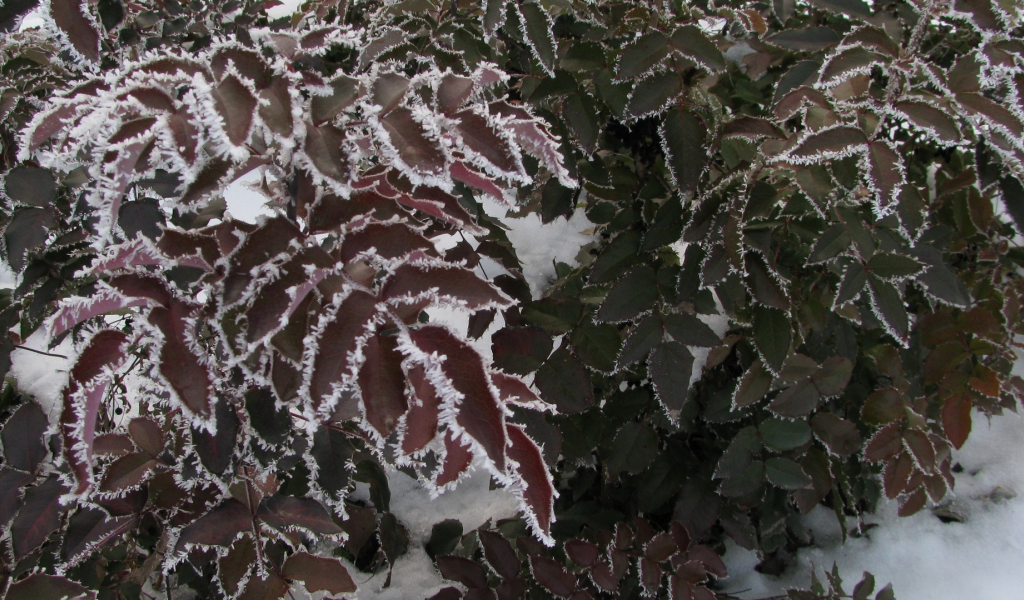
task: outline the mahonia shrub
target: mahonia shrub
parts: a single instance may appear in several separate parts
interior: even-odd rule
[[[760,554],[762,572],[779,573],[798,549],[814,542],[799,517],[822,505],[834,512],[845,533],[862,534],[861,517],[888,497],[908,516],[946,498],[974,415],[1013,410],[1024,395],[1024,381],[1011,374],[1021,307],[1023,253],[1014,241],[1024,223],[1024,51],[1018,6],[986,0],[866,2],[859,0],[680,2],[307,2],[291,18],[270,20],[264,2],[202,3],[50,0],[39,4],[44,29],[14,32],[31,2],[2,8],[0,121],[5,258],[17,281],[4,295],[0,366],[5,373],[32,334],[73,348],[65,384],[50,414],[11,378],[2,396],[2,471],[2,570],[7,597],[124,596],[187,586],[203,597],[283,598],[295,586],[333,595],[357,592],[355,570],[378,573],[416,544],[391,509],[387,472],[399,469],[439,496],[475,467],[518,498],[521,515],[466,532],[459,521],[438,522],[424,548],[449,582],[434,598],[715,598],[727,540]],[[552,221],[583,211],[594,226],[594,241],[536,297],[494,204]],[[867,574],[849,596],[836,570],[790,598],[893,598]],[[273,213],[252,224],[231,218],[223,196],[232,183],[262,195]],[[468,313],[467,337],[429,319],[438,306]],[[492,361],[470,341],[490,332]],[[477,267],[486,259],[503,270],[493,278]],[[353,497],[356,481],[368,484],[369,501]]]

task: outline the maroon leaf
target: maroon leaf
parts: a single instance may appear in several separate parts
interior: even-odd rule
[[[194,179],[188,186],[179,201],[186,206],[197,203],[208,196],[221,190],[233,170],[233,165],[229,161],[218,158],[214,158],[205,164]],[[179,146],[185,145],[179,141]]]
[[[309,392],[314,408],[319,408],[326,400],[335,394],[333,386],[350,373],[350,358],[357,350],[361,344],[360,340],[373,329],[372,318],[377,312],[376,298],[363,292],[354,291],[340,303],[331,315],[332,319],[323,330],[318,341],[320,349],[316,352],[310,377]]]
[[[224,121],[224,129],[230,141],[236,146],[241,146],[247,142],[257,107],[257,99],[247,87],[234,75],[227,75],[218,85],[214,94],[216,110]]]
[[[101,484],[100,489],[105,492],[114,492],[139,485],[152,471],[158,462],[146,453],[132,453],[115,460],[107,469]]]
[[[879,206],[887,208],[893,205],[896,201],[899,191],[905,180],[902,158],[886,141],[875,141],[870,143],[868,150],[869,178],[870,185],[877,193]]]
[[[882,428],[868,441],[864,451],[864,457],[871,462],[878,462],[887,460],[902,450],[902,423],[892,423]]]
[[[25,473],[4,467],[0,469],[0,489],[4,490],[4,494],[0,495],[0,528],[5,528],[22,504],[22,488],[36,478],[31,474]]]
[[[451,431],[446,431],[444,439],[445,453],[444,460],[441,468],[434,478],[434,486],[443,487],[457,481],[461,475],[467,471],[472,462],[473,454],[469,445],[461,440],[454,440]]]
[[[412,454],[425,448],[434,438],[437,432],[440,400],[432,384],[428,381],[422,366],[414,365],[409,370],[408,377],[413,399],[410,403],[406,418],[401,444],[402,452],[407,455]]]
[[[196,521],[184,528],[179,536],[176,547],[179,552],[188,544],[195,544],[228,547],[240,534],[251,531],[253,527],[253,518],[248,508],[236,499],[230,498]]]
[[[305,152],[310,158],[314,167],[325,176],[339,181],[347,179],[348,166],[346,157],[342,154],[341,145],[344,139],[344,133],[332,125],[327,124],[316,127],[306,122]]]
[[[101,292],[87,298],[76,298],[62,303],[48,321],[48,331],[51,336],[59,336],[73,327],[91,318],[114,311],[143,306],[148,306],[150,302],[143,298],[131,299],[125,298],[118,294]]]
[[[495,198],[496,200],[504,202],[505,198],[501,189],[492,181],[483,175],[469,168],[462,161],[456,161],[451,164],[449,168],[449,172],[453,179],[479,189]]]
[[[411,109],[405,108],[400,108],[393,111],[382,118],[381,123],[389,136],[392,147],[396,150],[401,161],[414,170],[431,174],[438,174],[443,172],[445,167],[445,154],[435,143],[428,139],[422,125],[416,122],[413,118]]]
[[[185,303],[175,302],[169,308],[159,307],[154,308],[147,317],[148,321],[163,334],[163,343],[159,355],[161,375],[166,379],[177,398],[191,413],[203,417],[211,416],[211,401],[212,383],[210,374],[206,366],[201,363],[197,352],[187,340],[186,335],[190,337],[191,319],[195,309]]]
[[[554,505],[554,485],[539,448],[519,426],[508,425],[509,444],[508,457],[516,463],[514,468],[521,482],[523,499],[525,504],[524,509],[527,515],[527,519],[537,530],[538,536],[550,543],[548,536],[553,519]]]
[[[453,115],[470,97],[475,85],[471,78],[449,73],[442,78],[441,83],[437,89],[437,99],[439,108],[447,115]]]
[[[458,582],[471,589],[487,588],[487,574],[484,568],[469,559],[458,556],[452,556],[442,555],[435,558],[438,570],[445,579]]]
[[[470,110],[466,109],[456,114],[455,118],[459,121],[455,129],[460,133],[462,143],[489,163],[493,169],[502,172],[512,174],[518,173],[521,169],[515,156],[507,141],[495,132],[488,123],[486,119]]]
[[[703,565],[707,572],[720,579],[727,577],[728,573],[726,566],[719,555],[707,546],[701,545],[696,545],[691,548],[687,555],[689,559],[698,561]]]
[[[240,423],[234,406],[223,396],[217,399],[214,408],[214,423],[217,434],[212,434],[204,428],[193,425],[191,429],[193,444],[203,466],[211,473],[215,475],[222,475],[230,468],[235,452],[235,447]]]
[[[547,406],[527,384],[518,378],[498,372],[491,372],[490,376],[492,382],[497,389],[502,400],[507,403],[530,407],[542,410]]]
[[[512,301],[499,290],[467,269],[442,263],[429,265],[425,264],[406,263],[396,269],[394,273],[383,286],[381,293],[387,300],[412,303],[422,299],[430,299],[436,302],[448,302],[474,310],[493,307],[504,308],[510,305]]]
[[[283,530],[296,527],[305,529],[318,534],[331,535],[341,533],[342,529],[336,524],[325,507],[314,499],[289,496],[275,495],[263,499],[255,516],[272,527]]]
[[[358,376],[365,418],[384,438],[388,437],[396,427],[399,419],[408,409],[405,394],[405,377],[402,367],[403,356],[398,350],[398,336],[388,336],[374,335],[369,337],[363,350],[365,359],[360,369]]]
[[[518,575],[521,568],[520,560],[510,542],[500,533],[481,529],[477,532],[488,564],[503,578],[507,580],[514,580]]]
[[[362,254],[385,259],[395,259],[404,257],[417,250],[432,256],[437,255],[433,244],[419,233],[408,226],[400,223],[372,223],[357,231],[346,234],[338,256],[341,261],[347,264]]]
[[[233,64],[234,68],[239,74],[248,79],[258,88],[263,88],[270,85],[271,71],[258,54],[251,50],[236,46],[220,47],[213,55],[210,65],[214,74],[218,80],[225,76],[229,64]]]
[[[358,591],[357,587],[345,566],[337,559],[315,556],[305,552],[299,552],[290,556],[285,563],[282,574],[286,579],[303,581],[307,592],[326,591],[333,595]]]
[[[621,577],[613,571],[612,566],[603,560],[599,560],[590,571],[590,575],[595,584],[602,589],[608,592],[613,593],[617,591]]]
[[[68,491],[55,473],[43,483],[26,491],[22,507],[12,524],[10,530],[15,559],[20,560],[39,547],[60,524],[60,514],[68,510],[59,503],[60,496]]]
[[[156,457],[163,451],[164,445],[164,436],[163,432],[158,424],[150,418],[146,417],[138,417],[133,419],[129,424],[128,429],[130,435],[135,444],[144,452],[148,454],[152,457]]]
[[[566,553],[573,562],[581,567],[588,568],[593,566],[597,563],[601,556],[600,548],[595,544],[585,540],[573,539],[566,542],[564,546]]]
[[[291,317],[302,305],[308,293],[329,274],[330,259],[319,247],[313,247],[300,252],[280,268],[280,276],[257,291],[250,307],[246,312],[248,327],[245,338],[249,344],[254,343],[285,328]],[[310,274],[308,267],[318,267]]]
[[[96,598],[96,592],[88,590],[79,584],[63,577],[50,575],[42,573],[35,573],[25,578],[11,584],[5,597],[8,600],[62,600],[66,598]]]
[[[649,558],[645,557],[640,559],[640,581],[644,591],[644,596],[656,596],[661,584],[663,576],[663,570],[656,562]]]
[[[265,124],[274,132],[282,136],[291,136],[293,128],[292,107],[288,81],[283,77],[275,75],[269,87],[259,91],[260,104],[258,108],[258,113]]]
[[[827,412],[820,412],[811,419],[811,425],[816,435],[829,449],[834,454],[844,457],[849,456],[859,451],[862,446],[861,436],[854,422],[839,417]]]
[[[561,564],[550,558],[542,556],[530,556],[530,563],[534,577],[539,584],[553,594],[561,598],[569,598],[576,589],[576,577],[566,571]]]
[[[89,4],[75,0],[52,0],[49,5],[51,15],[56,25],[67,38],[73,48],[82,56],[95,63],[99,63],[100,42],[101,36],[94,23],[94,19],[83,9]]]
[[[111,517],[101,510],[89,508],[80,510],[70,519],[62,548],[62,555],[65,560],[73,560],[97,549],[108,543],[119,536],[135,524],[138,518],[136,515],[126,515]]]
[[[53,228],[56,224],[54,213],[50,208],[30,207],[16,210],[13,214],[11,220],[5,229],[3,235],[7,253],[7,261],[15,271],[20,272],[25,266],[26,252],[41,245],[46,241],[49,229]]]
[[[959,449],[963,446],[970,434],[972,425],[971,413],[972,405],[971,397],[967,394],[953,394],[945,400],[942,409],[942,422],[943,430],[949,440],[955,448]]]
[[[230,597],[236,597],[240,589],[240,585],[249,574],[257,558],[257,554],[253,537],[249,535],[244,535],[233,543],[227,553],[218,560],[218,571],[220,584],[225,593]]]
[[[8,466],[27,472],[34,472],[46,455],[46,448],[44,436],[49,425],[48,419],[38,404],[34,402],[27,402],[18,409],[9,419],[0,433],[3,444],[3,454]]]
[[[806,137],[794,148],[789,153],[790,157],[804,161],[818,161],[822,159],[842,158],[863,150],[867,142],[867,138],[862,130],[847,126],[838,126],[816,132]]]
[[[446,329],[438,326],[426,326],[410,333],[412,341],[426,353],[435,353],[439,357],[444,357],[441,368],[454,391],[462,396],[456,420],[459,426],[483,448],[499,472],[505,471],[506,465],[505,454],[507,439],[501,403],[493,395],[480,357],[477,352]]]
[[[257,573],[252,576],[248,581],[242,594],[239,596],[239,600],[278,600],[284,597],[289,591],[290,587],[287,581],[272,570],[268,570],[265,580]]]
[[[134,445],[130,437],[124,434],[114,433],[106,433],[95,437],[93,443],[93,454],[97,456],[112,456],[119,457],[134,451]]]
[[[772,138],[785,139],[785,135],[774,125],[770,121],[754,117],[744,116],[731,121],[723,126],[722,133],[722,138],[739,137],[750,139],[759,139],[767,137]]]

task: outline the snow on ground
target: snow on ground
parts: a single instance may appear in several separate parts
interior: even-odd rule
[[[840,525],[830,511],[820,506],[807,518],[819,547],[799,551],[796,566],[779,578],[761,575],[753,570],[758,561],[753,553],[731,545],[725,559],[733,576],[724,582],[725,588],[743,598],[760,598],[779,593],[787,587],[808,586],[811,568],[816,568],[820,577],[837,562],[849,591],[866,570],[874,574],[879,587],[890,581],[899,600],[935,600],[973,598],[988,600],[1020,600],[1024,595],[1024,416],[1011,413],[988,420],[975,412],[973,434],[954,458],[964,469],[956,477],[956,486],[948,509],[963,516],[964,522],[943,523],[929,509],[907,518],[897,517],[897,502],[886,502],[877,514],[865,516],[865,522],[878,524],[859,539],[851,538],[842,546]]]

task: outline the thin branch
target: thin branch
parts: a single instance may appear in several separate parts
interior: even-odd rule
[[[67,359],[68,357],[64,355],[49,353],[34,349],[24,345],[15,345],[14,348],[19,349],[26,350],[38,354],[45,356],[64,359]]]

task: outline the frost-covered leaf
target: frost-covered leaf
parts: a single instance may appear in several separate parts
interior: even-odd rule
[[[769,458],[765,463],[765,473],[769,481],[778,486],[784,489],[791,490],[806,488],[811,485],[811,479],[796,462],[786,458],[781,457]]]
[[[528,521],[534,529],[535,534],[549,545],[554,543],[549,534],[554,518],[554,503],[555,491],[552,479],[540,450],[534,441],[530,439],[522,428],[515,425],[508,425],[509,445],[507,449],[509,459],[514,463],[514,469],[520,481],[521,491],[524,504],[523,509],[526,513]]]
[[[11,267],[16,271],[20,272],[26,264],[26,252],[39,246],[46,241],[48,230],[56,226],[56,222],[52,210],[48,208],[31,207],[20,209],[14,212],[10,222],[4,230],[4,238],[7,259]]]
[[[786,313],[779,309],[763,306],[759,306],[755,308],[753,324],[753,342],[764,360],[764,364],[774,373],[781,373],[782,366],[788,355],[792,336],[789,319]]]
[[[533,575],[537,582],[545,589],[559,598],[569,598],[573,593],[576,587],[576,580],[575,576],[566,571],[562,565],[553,559],[542,556],[529,556],[530,564]]]
[[[405,396],[405,377],[402,368],[403,355],[398,351],[398,336],[373,335],[369,337],[363,349],[365,358],[358,375],[358,380],[365,416],[368,422],[385,438],[395,429],[401,416],[406,413],[408,407]]]
[[[412,110],[405,108],[398,108],[380,119],[381,124],[388,134],[390,143],[403,163],[416,172],[427,174],[439,174],[444,172],[446,163],[445,154],[435,143],[428,138],[422,125],[414,120]]]
[[[446,487],[456,482],[468,471],[473,459],[473,453],[470,445],[462,440],[455,440],[450,430],[445,432],[444,445],[445,451],[442,464],[434,478],[434,485],[440,488]]]
[[[467,269],[441,263],[429,264],[406,263],[396,269],[394,273],[383,286],[381,292],[382,297],[389,300],[409,303],[424,299],[448,303],[474,310],[493,307],[503,308],[510,304],[510,300],[499,290]]]
[[[617,362],[617,369],[623,368],[643,359],[662,341],[664,330],[662,322],[657,315],[651,315],[642,320],[633,330],[626,339],[622,346]],[[687,330],[684,326],[681,333],[688,336],[695,332]],[[680,341],[687,343],[685,339]]]
[[[104,492],[120,492],[127,489],[136,487],[151,474],[157,465],[156,459],[146,453],[132,453],[115,460],[107,469],[100,484],[100,490]]]
[[[59,500],[62,494],[68,492],[55,473],[41,484],[30,488],[26,491],[22,507],[10,527],[11,546],[16,560],[20,560],[39,547],[60,524],[61,514],[69,509],[62,506]]]
[[[671,110],[666,116],[659,129],[662,146],[672,176],[681,193],[695,191],[705,170],[707,158],[707,151],[705,147],[708,130],[702,119],[692,112]]]
[[[616,76],[620,79],[633,79],[647,72],[665,58],[671,50],[668,43],[668,38],[662,33],[658,31],[652,31],[640,36],[624,47],[619,57],[617,64]]]
[[[655,271],[649,267],[638,267],[630,272],[612,287],[601,306],[596,316],[597,320],[608,322],[621,322],[630,320],[651,309],[658,297]]]
[[[8,171],[4,177],[4,191],[8,198],[29,206],[44,207],[51,206],[57,197],[56,182],[51,170],[35,167],[19,166]]]
[[[361,80],[342,74],[333,79],[329,84],[332,91],[327,95],[316,95],[311,98],[310,110],[314,122],[318,124],[333,120],[340,113],[354,104],[365,92]],[[286,96],[279,92],[275,92],[283,106]],[[286,85],[282,79],[282,86]]]
[[[549,76],[553,76],[556,56],[556,44],[552,32],[553,23],[547,11],[541,4],[534,2],[526,2],[521,4],[514,3],[510,5],[511,14],[515,15],[519,21],[518,25],[532,53]]]
[[[932,133],[944,142],[955,144],[960,142],[962,138],[960,128],[954,119],[944,111],[937,107],[923,102],[907,101],[895,104],[894,109],[907,118],[909,122],[919,129]]]
[[[840,223],[837,223],[824,232],[818,239],[807,261],[813,264],[826,261],[834,258],[851,246],[852,241],[844,225]]]
[[[45,457],[47,453],[44,436],[49,426],[48,418],[36,402],[27,402],[17,409],[8,420],[0,434],[3,444],[3,455],[7,466],[27,472],[34,472]]]
[[[112,541],[130,527],[135,526],[138,519],[137,515],[126,515],[110,517],[104,512],[98,509],[85,509],[77,511],[69,521],[68,528],[61,551],[63,557],[67,560],[75,559],[104,546]]]
[[[890,212],[892,207],[896,203],[900,189],[905,183],[905,168],[901,157],[889,143],[882,141],[874,141],[869,144],[867,155],[868,159],[868,183],[876,192],[878,199],[879,213],[884,214]]]
[[[337,181],[342,181],[346,179],[348,168],[347,159],[342,154],[341,145],[344,139],[344,135],[342,131],[330,124],[325,124],[317,127],[307,124],[304,148],[314,167],[323,175]]]
[[[907,256],[893,253],[877,253],[866,263],[865,268],[869,273],[886,280],[900,280],[917,275],[922,269],[922,264]]]
[[[880,320],[885,324],[887,331],[893,335],[900,343],[906,343],[909,327],[909,318],[904,302],[898,289],[892,284],[874,275],[868,275],[868,288],[870,292],[871,304]]]
[[[163,342],[159,351],[159,367],[161,375],[166,379],[177,398],[193,415],[208,417],[212,415],[211,405],[212,385],[211,376],[207,366],[200,360],[189,341],[193,334],[190,330],[192,326],[192,318],[195,309],[184,303],[175,302],[169,308],[157,307],[151,310],[146,319],[163,335]]]
[[[837,126],[810,134],[789,151],[788,156],[798,162],[817,162],[823,159],[834,159],[843,158],[863,150],[867,143],[867,138],[862,130],[854,127],[844,126]]]
[[[335,386],[355,374],[351,362],[352,358],[362,345],[365,337],[370,333],[374,317],[378,311],[376,298],[360,291],[353,291],[328,314],[329,319],[317,339],[310,372],[307,376],[309,381],[309,395],[314,407],[318,407],[337,394]]]
[[[570,340],[577,356],[590,367],[599,371],[608,372],[614,371],[621,342],[618,330],[614,325],[606,324],[592,324],[588,323],[576,328],[572,333]]]
[[[96,592],[89,590],[78,583],[61,576],[50,575],[43,573],[34,573],[23,579],[11,583],[5,597],[9,600],[63,600],[67,598],[96,598]]]
[[[89,4],[78,0],[51,0],[48,2],[50,15],[53,19],[56,26],[67,39],[77,54],[95,63],[100,63],[100,53],[101,35],[94,17],[88,11]]]
[[[798,420],[789,420],[777,418],[770,418],[758,425],[758,431],[766,447],[779,452],[790,450],[802,446],[811,440],[811,428],[806,421]]]
[[[433,386],[427,378],[422,367],[414,366],[409,369],[407,377],[412,395],[409,401],[409,409],[406,415],[401,444],[401,448],[404,454],[412,454],[425,448],[436,436],[439,417],[440,400]]]
[[[216,89],[215,104],[218,112],[224,122],[224,129],[231,143],[237,146],[243,145],[248,139],[257,108],[257,99],[247,87],[236,77],[229,75],[220,82]]]
[[[448,555],[436,556],[435,561],[439,572],[444,579],[457,582],[472,590],[487,588],[487,573],[483,567],[469,559],[460,556]]]
[[[739,380],[734,395],[734,405],[738,408],[743,408],[763,399],[771,387],[772,376],[765,368],[761,359],[756,359]]]
[[[178,537],[176,549],[181,550],[191,544],[228,547],[241,534],[252,531],[254,525],[252,516],[248,508],[239,501],[233,498],[229,498],[205,515],[183,529]]]
[[[561,349],[556,351],[538,371],[535,378],[535,384],[541,393],[541,397],[547,402],[554,404],[560,413],[574,413],[583,411],[593,405],[595,400],[594,392],[587,369],[574,357]]]
[[[855,423],[849,420],[841,418],[831,413],[821,412],[812,417],[811,424],[815,434],[828,448],[831,452],[839,456],[846,457],[860,451],[863,445],[860,433]]]
[[[512,546],[504,536],[499,533],[480,529],[478,534],[487,563],[502,577],[507,580],[515,579],[519,574],[521,567],[520,560]]]
[[[645,117],[661,112],[670,107],[671,103],[683,90],[683,82],[679,74],[671,71],[656,73],[644,78],[637,83],[630,95],[626,108],[626,113],[632,117],[637,118]]]
[[[439,391],[443,397],[453,393],[461,396],[459,408],[454,420],[461,429],[475,440],[484,450],[498,471],[504,471],[506,467],[506,454],[507,438],[501,403],[493,394],[480,357],[472,348],[457,338],[445,328],[437,326],[426,326],[410,333],[413,343],[423,352],[445,358],[439,366],[451,390]]]
[[[855,74],[870,73],[870,69],[876,65],[888,65],[890,57],[869,50],[859,45],[842,51],[829,58],[821,70],[820,81],[821,85],[830,87],[842,82]]]
[[[817,51],[839,43],[842,39],[835,31],[827,27],[809,27],[802,29],[785,30],[767,37],[766,41],[777,46],[794,51]]]
[[[713,73],[723,72],[727,64],[724,56],[715,44],[695,25],[684,25],[675,31],[672,35],[670,42],[673,49],[693,61],[702,68]]]
[[[202,429],[192,426],[192,440],[197,454],[203,466],[211,473],[215,475],[223,475],[231,465],[235,452],[235,447],[239,430],[241,425],[234,407],[225,397],[221,396],[216,401],[213,411],[216,435]]]
[[[281,575],[288,580],[301,580],[308,592],[326,591],[333,595],[356,592],[357,588],[346,567],[337,559],[312,555],[306,552],[297,552],[286,559]]]
[[[654,387],[659,399],[673,418],[676,411],[680,410],[687,399],[689,391],[689,385],[693,368],[694,358],[686,346],[677,341],[668,341],[660,344],[654,348],[650,356],[649,365],[649,371]]]

